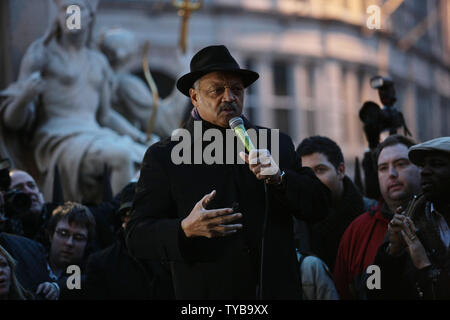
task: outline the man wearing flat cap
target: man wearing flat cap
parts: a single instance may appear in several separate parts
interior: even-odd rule
[[[212,163],[196,163],[195,157],[206,152],[209,145],[203,140],[198,151],[198,140],[190,139],[187,150],[183,149],[183,156],[194,160],[189,163],[175,164],[171,156],[177,142],[170,138],[153,145],[147,150],[143,162],[130,221],[127,226],[127,242],[129,250],[136,258],[144,260],[162,260],[170,262],[176,299],[297,299],[301,297],[293,235],[292,214],[307,221],[319,220],[326,211],[330,196],[329,191],[315,176],[311,169],[301,167],[291,139],[280,132],[277,140],[271,141],[273,131],[266,129],[268,144],[261,149],[254,149],[248,154],[240,154],[244,161],[229,164],[228,160],[238,158],[237,146],[217,151],[215,156],[221,159]],[[204,47],[191,59],[190,72],[177,81],[177,88],[190,99],[194,106],[191,116],[184,128],[195,138],[195,130],[218,134],[225,140],[230,120],[242,116],[244,128],[263,129],[257,133],[258,142],[264,128],[255,127],[242,115],[245,89],[258,79],[259,75],[253,71],[242,69],[224,45]],[[279,162],[275,161],[271,153],[277,146]],[[270,161],[262,161],[263,156]]]
[[[450,299],[450,157],[450,137],[441,137],[414,146],[409,149],[408,156],[411,162],[422,168],[421,175],[422,194],[415,197],[407,207],[405,211],[399,210],[389,224],[388,233],[389,240],[380,246],[374,263],[380,267],[381,273],[381,290],[373,290],[372,298],[391,299]]]

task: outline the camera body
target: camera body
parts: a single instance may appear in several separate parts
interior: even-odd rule
[[[24,192],[20,190],[14,189],[10,189],[11,181],[9,174],[10,167],[11,167],[9,159],[2,159],[0,162],[0,190],[3,194],[4,202],[4,212],[6,217],[9,218],[21,215],[26,213],[30,210],[32,202],[29,196]]]
[[[359,116],[364,125],[364,130],[368,139],[370,149],[375,148],[378,144],[379,136],[381,132],[388,130],[390,134],[395,134],[400,127],[404,127],[405,133],[409,133],[404,120],[402,113],[396,109],[394,105],[397,100],[393,80],[388,77],[376,76],[370,79],[371,88],[378,90],[378,94],[383,105],[383,109],[376,103],[372,101],[366,101],[360,110]]]

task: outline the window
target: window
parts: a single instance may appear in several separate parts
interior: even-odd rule
[[[274,98],[273,113],[273,122],[276,129],[277,127],[281,131],[289,135],[294,135],[293,128],[291,124],[293,113],[294,106],[290,84],[292,83],[291,70],[288,62],[279,59],[274,61],[272,65],[273,69],[273,91]]]
[[[416,92],[416,108],[417,120],[418,136],[421,141],[425,141],[431,139],[433,134],[432,130],[433,130],[432,116],[433,112],[430,93],[426,90],[422,88],[418,88]]]
[[[288,94],[288,72],[287,63],[283,61],[275,61],[273,65],[273,69],[274,93],[277,96],[287,96]]]
[[[256,106],[258,104],[255,102],[256,98],[256,87],[258,83],[259,82],[255,82],[246,89],[246,96],[245,103],[244,114],[250,122],[255,123],[259,122],[258,121]],[[255,62],[251,58],[247,58],[249,59],[246,59],[244,64],[246,69],[251,70],[255,70]]]
[[[316,135],[316,124],[315,126],[316,120],[316,112],[313,110],[304,110],[303,115],[304,113],[306,127],[307,129],[307,135],[309,136]]]
[[[305,85],[306,87],[306,97],[304,98],[305,102],[303,105],[302,117],[304,118],[303,123],[306,129],[306,136],[316,135],[316,120],[317,116],[315,96],[315,71],[316,65],[313,63],[306,64],[307,82]]]
[[[290,122],[292,117],[291,114],[291,110],[287,109],[276,109],[274,113],[275,117],[275,128],[279,129],[280,131],[284,133],[291,134],[291,127]]]

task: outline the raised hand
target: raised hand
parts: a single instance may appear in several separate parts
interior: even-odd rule
[[[25,81],[25,83],[23,93],[24,97],[28,100],[30,100],[44,91],[46,83],[46,81],[42,78],[41,73],[37,71],[37,72],[32,73]]]
[[[400,206],[397,210],[397,212],[391,220],[388,225],[388,233],[390,245],[389,246],[389,254],[393,255],[397,255],[405,248],[406,244],[403,239],[401,232],[403,228],[403,224],[406,218],[402,213],[401,215],[402,209]]]
[[[402,234],[403,239],[407,245],[410,256],[412,261],[416,268],[421,269],[431,265],[425,250],[420,240],[417,236],[415,231],[416,229],[412,220],[407,216],[402,226],[401,236]]]
[[[48,300],[57,300],[59,297],[59,290],[57,286],[53,283],[47,282],[45,282],[38,285],[36,292],[36,296],[42,293],[45,299]]]
[[[198,201],[190,213],[181,223],[182,228],[185,234],[188,238],[193,237],[208,237],[206,238],[222,237],[233,234],[242,228],[242,224],[227,224],[242,217],[241,213],[233,213],[233,209],[229,208],[225,208],[208,210],[206,208],[208,204],[216,196],[216,192],[215,190],[205,196],[199,201]]]

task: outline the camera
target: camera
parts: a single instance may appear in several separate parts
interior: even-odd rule
[[[27,194],[20,190],[14,189],[10,189],[11,180],[9,175],[9,171],[11,166],[9,159],[2,159],[0,162],[0,192],[3,192],[4,202],[4,210],[5,216],[9,218],[20,215],[26,213],[30,210],[32,202],[30,198]]]
[[[5,192],[8,190],[11,183],[11,180],[9,175],[10,163],[9,159],[1,159],[0,162],[0,192]]]
[[[378,144],[379,134],[388,129],[390,134],[395,134],[399,128],[403,127],[405,131],[405,135],[407,134],[411,135],[407,127],[402,113],[396,109],[394,105],[397,100],[394,85],[394,83],[390,77],[376,76],[370,79],[371,88],[378,90],[379,97],[383,105],[383,108],[373,101],[366,101],[360,110],[359,116],[364,125],[364,129],[368,137],[370,149],[374,148]]]

